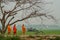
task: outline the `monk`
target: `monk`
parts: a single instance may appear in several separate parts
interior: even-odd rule
[[[13,32],[15,36],[17,31],[16,24],[14,24],[13,28]]]
[[[8,29],[7,27],[8,31],[8,34],[12,33],[11,32],[11,27],[9,23],[8,25]]]
[[[22,32],[24,36],[26,32],[26,29],[23,23],[22,28]]]

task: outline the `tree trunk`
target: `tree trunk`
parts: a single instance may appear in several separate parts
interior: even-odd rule
[[[5,32],[5,14],[4,12],[1,22],[2,26],[1,33],[4,34],[5,34],[6,30]]]
[[[5,27],[3,23],[2,27],[1,34],[5,34],[5,29],[4,31]]]
[[[2,25],[1,34],[5,34],[6,30],[5,32],[5,23],[3,19],[1,22]]]

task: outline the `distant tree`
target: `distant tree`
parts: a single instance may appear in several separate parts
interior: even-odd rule
[[[13,24],[27,19],[36,17],[40,17],[40,18],[42,21],[43,17],[42,19],[41,16],[43,16],[47,18],[52,18],[54,20],[56,19],[51,15],[47,15],[46,12],[40,13],[42,12],[38,12],[41,10],[42,5],[41,7],[39,4],[45,4],[45,2],[41,0],[14,0],[15,3],[16,1],[16,4],[12,10],[8,11],[7,11],[3,9],[5,5],[3,6],[2,7],[2,3],[6,3],[9,4],[7,2],[11,0],[0,0],[0,15],[2,15],[2,17],[0,19],[1,25],[2,23],[2,28],[0,28],[0,33],[3,34],[6,32],[8,24],[13,25]],[[23,18],[15,21],[11,23],[10,22],[16,17],[13,17],[17,14],[20,14],[18,12],[22,10],[28,9],[32,8],[33,10],[35,6],[36,7],[40,9],[40,10],[36,10],[30,13],[30,14]],[[22,9],[18,9],[19,6],[20,8],[22,4],[23,5],[27,4],[28,2],[30,6],[21,8]],[[8,21],[7,25],[6,23],[9,17],[10,17],[12,18]],[[38,4],[39,6],[37,6]],[[23,14],[24,14],[24,13],[23,12]],[[13,0],[12,0],[12,1],[13,1]]]

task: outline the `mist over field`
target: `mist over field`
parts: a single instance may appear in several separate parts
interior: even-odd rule
[[[40,25],[42,24],[38,25],[34,25],[28,24],[30,25],[25,25],[26,28],[31,28],[31,27],[36,29],[39,30],[60,30],[60,25]],[[19,30],[21,30],[21,25],[18,25],[17,28]]]

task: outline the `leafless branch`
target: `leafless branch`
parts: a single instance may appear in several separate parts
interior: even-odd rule
[[[9,21],[6,26],[5,31],[7,29],[8,25],[9,23],[10,25],[10,22],[14,19],[14,15]]]
[[[46,15],[52,18],[54,21],[55,19],[55,23],[56,21],[55,17],[51,15]]]
[[[1,22],[1,18],[0,20]]]
[[[10,14],[8,14],[8,17],[7,15],[6,20],[9,18]]]
[[[47,15],[44,13],[45,14],[40,13],[40,14],[33,13],[32,15],[32,13],[26,17],[21,19],[22,20],[17,20],[9,25],[12,25],[17,22],[25,20],[29,18],[32,18],[42,16],[46,16],[44,17],[48,18],[48,16],[52,17],[50,18],[52,19],[56,20],[55,19],[53,16],[49,15]]]
[[[14,18],[14,16],[9,20],[8,25]]]
[[[1,27],[0,30],[1,32]]]
[[[2,15],[3,13],[3,8],[2,10],[3,6],[1,6],[1,4],[0,2],[0,7]]]
[[[37,3],[43,3],[41,2],[36,2],[34,3],[30,6],[29,7],[20,9],[13,12],[14,13],[22,10],[27,9],[33,6]]]
[[[9,21],[6,26],[14,19],[14,15]]]
[[[17,20],[9,25],[12,25],[17,22],[25,20],[29,18],[37,17],[40,16],[44,16],[46,14],[36,14],[36,10],[35,12],[30,14],[24,18],[20,19],[22,20]]]
[[[35,5],[36,3],[41,3],[41,2],[35,2],[35,3],[33,3],[32,5],[26,8],[24,8],[14,11],[17,7],[16,6],[19,3],[17,3],[12,11],[6,12],[10,14],[6,17],[6,21],[11,16],[11,14],[14,14],[15,15],[15,14],[18,14],[16,12],[32,7],[33,5]],[[12,16],[14,16],[12,15]],[[14,11],[14,12],[13,11]],[[15,14],[14,13],[15,13]]]

